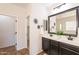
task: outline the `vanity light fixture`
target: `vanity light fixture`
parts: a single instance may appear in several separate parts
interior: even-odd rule
[[[55,9],[53,10],[58,9],[64,5],[66,5],[66,3],[62,3],[64,4],[59,5],[52,9]]]

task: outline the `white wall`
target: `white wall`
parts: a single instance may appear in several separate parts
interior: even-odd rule
[[[30,25],[30,54],[35,54],[39,53],[42,49],[42,39],[40,33],[41,29],[37,29],[37,25],[42,25],[43,21],[43,19],[47,19],[47,11],[45,7],[41,4],[31,4],[32,8],[31,10],[32,14],[31,12]],[[38,21],[38,23],[36,24],[34,23],[34,19],[35,17]]]
[[[26,24],[27,26],[26,22],[27,12],[27,8],[26,10],[22,8],[12,4],[0,4],[0,14],[11,16],[15,17],[17,21],[17,26],[16,24],[17,28],[17,50],[24,48],[27,48],[27,40],[26,33],[27,29],[26,31]]]

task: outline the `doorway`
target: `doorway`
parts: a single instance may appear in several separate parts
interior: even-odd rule
[[[13,55],[17,54],[16,45],[17,41],[16,36],[17,32],[16,31],[16,21],[15,17],[6,15],[0,15],[0,55]]]

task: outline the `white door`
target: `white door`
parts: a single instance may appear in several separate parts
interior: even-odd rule
[[[15,18],[8,16],[0,15],[0,48],[2,48],[14,45],[16,44],[16,37],[15,32],[16,32],[15,28],[17,27],[15,27],[16,21],[15,23]]]

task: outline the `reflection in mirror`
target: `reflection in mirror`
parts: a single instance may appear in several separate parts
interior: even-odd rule
[[[77,18],[76,9],[73,10],[65,12],[52,16],[49,17],[49,26],[50,24],[49,32],[52,33],[61,33],[67,35],[77,35]]]
[[[68,12],[67,12],[56,16],[56,30],[58,31],[62,31],[67,34],[76,34],[76,10]]]
[[[0,55],[15,55],[17,53],[16,50],[16,44],[17,40],[16,42],[16,36],[15,31],[16,33],[15,29],[15,25],[16,21],[15,23],[15,18],[13,17],[2,15],[0,15]]]

